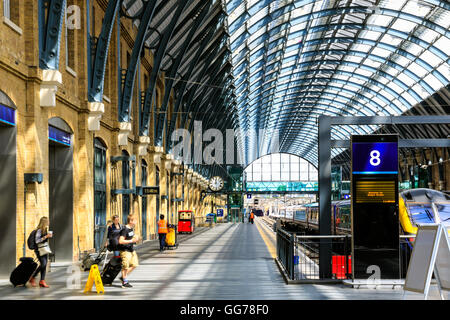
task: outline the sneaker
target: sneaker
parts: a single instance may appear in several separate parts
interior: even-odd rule
[[[122,288],[130,288],[133,286],[128,282],[124,283],[122,283]]]

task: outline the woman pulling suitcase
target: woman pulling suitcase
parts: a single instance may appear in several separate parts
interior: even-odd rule
[[[35,287],[37,286],[35,279],[38,273],[41,272],[41,278],[39,284],[40,287],[49,288],[45,281],[46,271],[48,259],[48,256],[51,252],[48,245],[48,239],[52,237],[52,233],[48,231],[49,221],[47,217],[42,217],[36,230],[35,241],[36,245],[34,250],[37,257],[39,259],[40,265],[36,270],[32,276],[29,281],[32,286]]]

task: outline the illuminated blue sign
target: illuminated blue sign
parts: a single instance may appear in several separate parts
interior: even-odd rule
[[[15,110],[13,109],[0,104],[0,122],[15,126]]]
[[[398,144],[395,142],[354,142],[352,145],[352,154],[353,174],[398,174]]]
[[[49,126],[49,140],[68,146],[72,145],[71,144],[71,134],[51,126]]]
[[[224,211],[223,209],[217,209],[217,217],[223,217]]]

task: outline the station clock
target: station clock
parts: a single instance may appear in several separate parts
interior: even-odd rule
[[[217,192],[223,189],[224,185],[224,183],[223,179],[219,176],[214,176],[216,177],[211,178],[209,184],[210,189],[215,192]]]

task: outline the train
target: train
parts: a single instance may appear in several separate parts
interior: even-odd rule
[[[415,235],[417,232],[417,224],[439,223],[442,222],[449,232],[450,236],[450,196],[442,192],[430,189],[421,188],[403,191],[399,195],[399,220],[401,228],[401,234],[406,235]],[[299,226],[308,233],[317,233],[319,226],[318,220],[319,216],[319,206],[317,202],[314,203],[288,206],[280,208],[277,212],[274,212],[269,216],[275,219],[281,219],[283,226],[290,228],[294,228]],[[351,200],[332,201],[332,233],[338,235],[351,234]],[[435,205],[435,210],[432,209]]]

